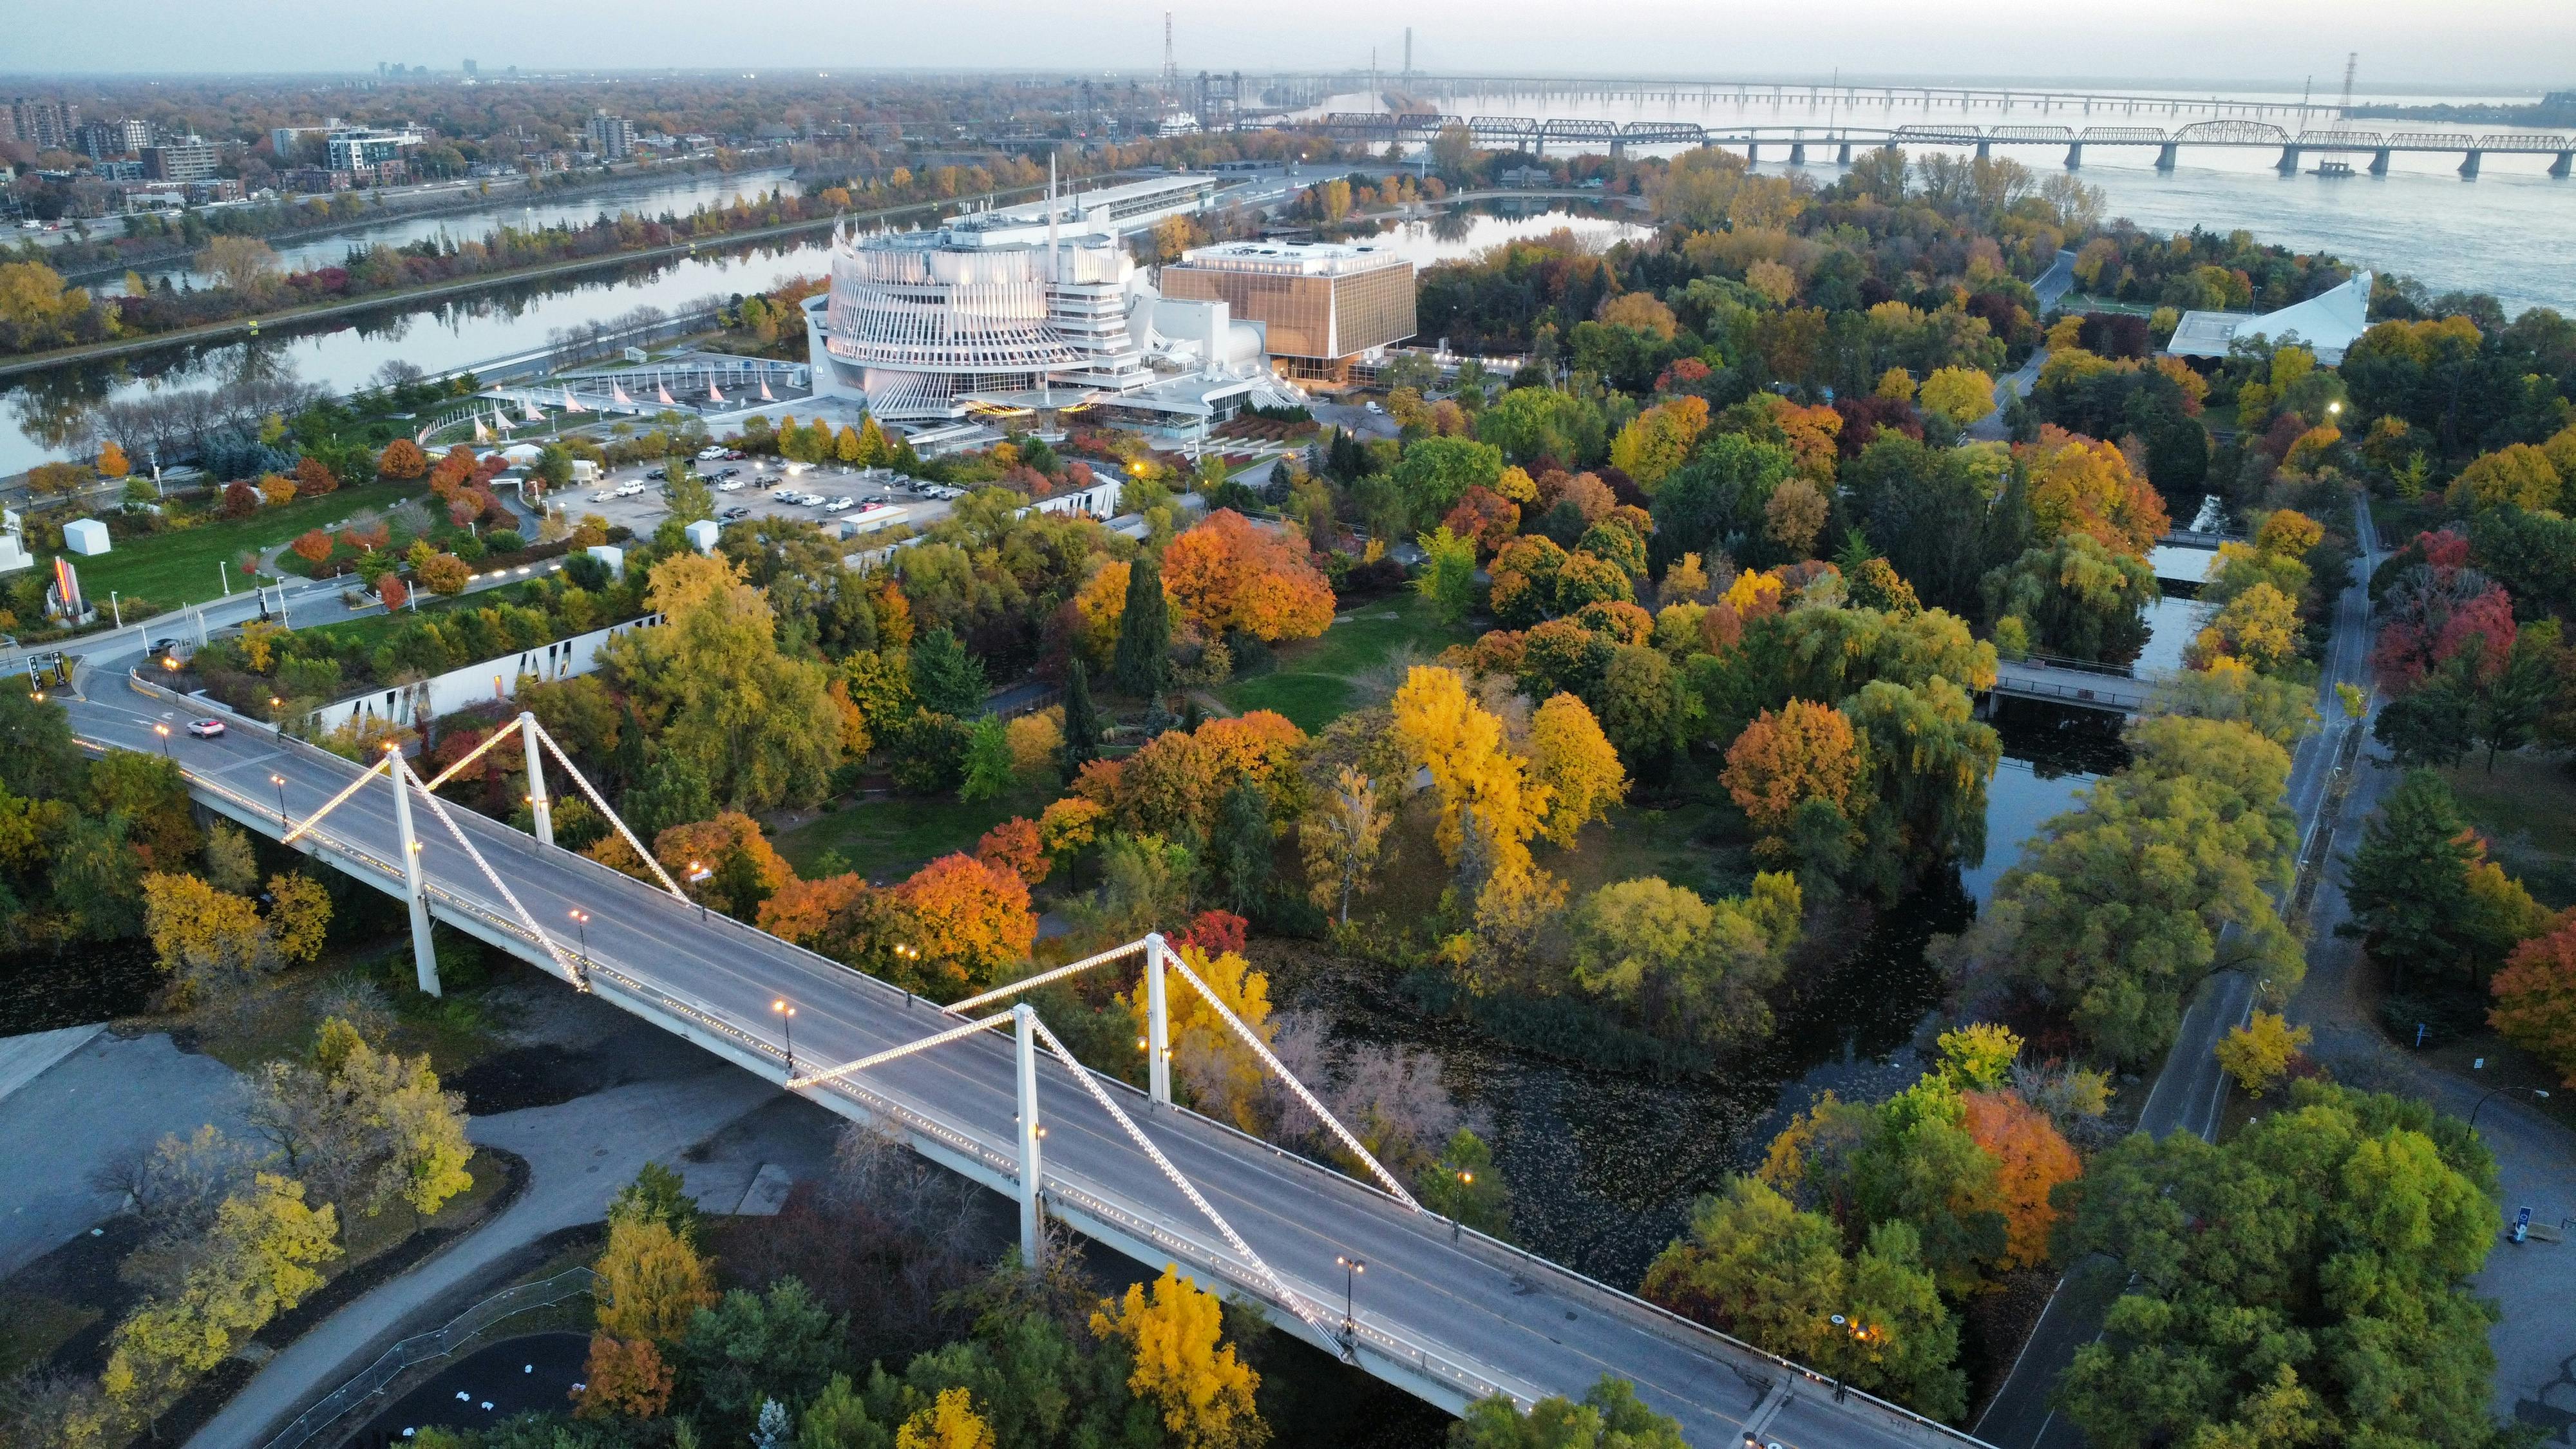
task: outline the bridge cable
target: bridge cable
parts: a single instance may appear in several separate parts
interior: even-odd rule
[[[388,751],[385,756],[349,784],[311,815],[288,831],[279,842],[283,845],[290,844],[319,824],[322,819],[354,795],[373,778],[386,769],[393,752]]]
[[[1012,1013],[1005,1011],[949,1029],[831,1068],[788,1080],[785,1084],[789,1089],[800,1089],[823,1084],[856,1072],[1012,1021]]]
[[[448,766],[438,774],[426,782],[423,788],[434,791],[443,785],[507,736],[519,728],[518,722],[514,719],[497,726],[493,733],[471,751]]]
[[[1143,949],[1147,942],[1140,939],[1051,970],[1018,980],[948,1005],[943,1010],[961,1014],[968,1010],[1012,995],[1044,986]]]
[[[643,846],[619,815],[613,811],[541,723],[532,719],[530,723],[537,735],[591,802],[615,828],[619,834],[659,879],[664,888],[676,899],[688,903],[690,897],[676,884],[653,854]]]
[[[1279,1296],[1282,1302],[1318,1333],[1330,1338],[1337,1337],[1303,1296],[1288,1285],[1099,1085],[1093,1072],[1078,1061],[1043,1021],[1033,1017],[1034,1030],[1095,1100],[1211,1223],[1221,1232],[1231,1246]]]
[[[407,765],[388,752],[410,784],[420,790],[430,809],[478,867],[486,879],[509,905],[539,944],[547,950],[550,957],[567,980],[583,991],[590,990],[585,974],[574,967],[478,850],[472,845],[438,797],[428,791]]]

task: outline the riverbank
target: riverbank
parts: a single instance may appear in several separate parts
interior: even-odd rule
[[[141,337],[64,348],[0,361],[0,379],[59,367],[137,355],[175,347],[256,337],[263,326],[293,325],[360,314],[391,306],[409,305],[468,295],[498,286],[577,274],[625,264],[686,257],[706,248],[756,243],[820,230],[847,221],[887,220],[981,201],[1000,202],[1038,193],[1039,187],[1016,187],[859,213],[797,221],[714,237],[484,274],[459,280],[385,291],[362,298],[293,307]]]

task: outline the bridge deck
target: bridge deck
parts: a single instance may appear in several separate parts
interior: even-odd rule
[[[1417,1395],[1452,1408],[1485,1393],[1580,1395],[1605,1371],[1633,1380],[1647,1403],[1680,1419],[1694,1444],[1733,1447],[1776,1385],[1788,1399],[1767,1418],[1765,1436],[1801,1446],[1972,1445],[1979,1442],[1858,1393],[1841,1403],[1811,1374],[1536,1258],[1410,1210],[1378,1191],[1184,1111],[1147,1108],[1140,1093],[1112,1084],[1156,1143],[1297,1292],[1338,1321],[1338,1254],[1356,1252],[1370,1262],[1359,1300],[1362,1366]],[[958,1019],[893,987],[722,917],[711,918],[640,882],[462,809],[449,812],[568,958],[584,950],[568,913],[588,910],[587,961],[598,994],[759,1074],[785,1081],[770,1003],[783,995],[797,1003],[796,1060],[806,1071],[912,1041]],[[1150,1264],[1170,1260],[1261,1303],[1284,1328],[1324,1347],[1323,1337],[1292,1313],[1055,1061],[1040,1068],[1048,1208],[1078,1230]],[[243,720],[215,741],[188,739],[175,723],[209,708],[145,684],[110,677],[68,703],[77,733],[92,746],[155,750],[154,723],[174,725],[168,745],[201,803],[273,838],[282,834],[271,774],[287,778],[287,809],[299,819],[357,776],[358,766]],[[843,1115],[898,1126],[918,1150],[1002,1191],[1016,1185],[1012,1048],[987,1033],[804,1093]],[[551,960],[434,817],[416,810],[431,909],[437,917],[552,970]],[[372,781],[297,846],[372,885],[399,894],[391,785]]]

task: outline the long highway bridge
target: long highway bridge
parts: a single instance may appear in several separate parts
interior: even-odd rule
[[[2443,133],[2374,131],[2350,128],[2289,130],[2266,121],[2238,117],[2191,122],[2170,131],[2155,126],[2113,125],[1918,123],[1894,127],[1820,126],[1707,126],[1683,121],[1631,121],[1422,113],[1331,113],[1304,126],[1331,139],[1370,143],[1427,144],[1452,127],[1465,127],[1482,146],[1523,150],[1536,154],[1606,150],[1615,156],[1632,147],[1740,147],[1757,162],[1766,146],[1803,165],[1815,151],[1848,165],[1856,150],[1916,146],[1970,149],[1983,158],[1997,147],[2060,148],[2067,168],[2080,168],[2087,149],[2154,149],[2158,169],[2173,169],[2184,147],[2276,151],[2278,170],[2292,174],[2305,156],[2367,156],[2370,173],[2385,175],[2395,154],[2458,155],[2462,177],[2474,178],[2488,154],[2550,155],[2549,175],[2565,180],[2576,167],[2576,137],[2544,132]]]
[[[1604,1373],[1634,1381],[1644,1402],[1679,1419],[1692,1444],[1733,1449],[1749,1432],[1792,1449],[1977,1446],[1980,1442],[1423,1210],[1395,1185],[1365,1184],[1170,1104],[1167,1066],[1147,1094],[1039,1051],[1045,1025],[1025,1010],[970,1019],[546,842],[542,791],[533,835],[439,801],[396,755],[368,769],[99,660],[62,699],[84,747],[167,753],[202,806],[409,903],[422,988],[438,989],[427,922],[442,921],[847,1117],[893,1130],[924,1156],[1022,1201],[1024,1242],[1040,1212],[1144,1264],[1175,1263],[1205,1286],[1255,1302],[1286,1331],[1452,1412],[1483,1396],[1579,1396]],[[1344,1257],[1364,1261],[1350,1318],[1343,1319]],[[219,737],[191,738],[185,723],[209,715],[228,724]],[[1148,940],[1149,983],[1161,984],[1160,942]],[[541,730],[521,726],[534,765]]]

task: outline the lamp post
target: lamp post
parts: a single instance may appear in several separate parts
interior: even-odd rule
[[[2551,1095],[2547,1090],[2536,1088],[2516,1088],[2509,1086],[2501,1086],[2489,1090],[2483,1095],[2473,1109],[2468,1125],[2474,1130],[2479,1114],[2488,1101],[2499,1094],[2518,1090],[2527,1092],[2535,1098],[2545,1100]]]
[[[792,1024],[797,1008],[781,997],[773,1001],[772,1010],[781,1018],[787,1076],[791,1081],[794,1077],[793,1064]]]
[[[576,908],[568,912],[576,924],[579,936],[582,963],[586,975],[590,967],[586,942],[586,924],[590,917],[588,913]]]
[[[290,828],[284,790],[285,782],[283,776],[273,773],[270,778],[278,793],[281,829]]]
[[[161,747],[166,759],[170,758],[169,740],[171,731],[166,724],[156,723],[153,727],[156,734],[159,738]]]
[[[1356,1359],[1356,1325],[1354,1309],[1356,1277],[1364,1273],[1368,1266],[1365,1259],[1350,1255],[1337,1255],[1336,1263],[1345,1268],[1346,1279],[1345,1312],[1343,1323],[1344,1347],[1347,1355]]]
[[[691,860],[684,878],[693,885],[710,879],[713,872],[699,861]],[[709,918],[705,900],[701,898],[697,902],[703,924]]]

